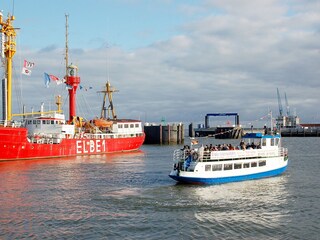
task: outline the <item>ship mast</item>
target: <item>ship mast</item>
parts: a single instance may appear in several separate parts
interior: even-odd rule
[[[65,66],[66,72],[66,77],[68,74],[68,64],[69,66],[68,61],[68,16],[70,15],[66,14],[65,13],[66,22],[65,29],[66,27],[66,32],[65,36],[66,40],[65,45],[65,60],[66,68]]]
[[[7,109],[6,110],[6,116],[3,116],[5,121],[10,121],[12,118],[12,60],[14,55],[16,51],[16,40],[15,42],[16,33],[12,23],[15,19],[15,17],[13,16],[8,15],[8,16],[7,20],[3,20],[3,16],[1,12],[0,13],[0,22],[1,28],[0,32],[2,33],[2,48],[1,50],[6,59],[6,67],[7,87],[6,94],[7,92],[6,105]]]
[[[109,110],[111,110],[112,116],[112,117],[115,121],[117,118],[116,114],[115,113],[115,109],[114,109],[112,96],[113,92],[117,92],[119,91],[115,89],[111,86],[109,81],[107,81],[105,90],[98,92],[102,92],[104,93],[103,106],[102,104],[101,114],[101,118],[106,118],[106,97],[108,96],[109,103],[108,112],[108,118],[110,118],[110,115]]]

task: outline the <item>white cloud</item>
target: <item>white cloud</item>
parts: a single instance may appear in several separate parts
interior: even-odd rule
[[[304,5],[298,1],[284,4],[277,1],[223,1],[207,0],[201,5],[188,7],[185,3],[182,9],[189,15],[202,13],[191,21],[179,27],[180,33],[166,40],[159,41],[147,46],[129,51],[116,47],[93,49],[79,49],[70,51],[72,62],[78,65],[82,83],[88,86],[94,86],[94,90],[85,92],[78,91],[81,99],[86,99],[88,105],[93,106],[88,110],[78,110],[89,116],[100,113],[101,99],[96,92],[102,88],[109,76],[111,83],[120,91],[113,96],[118,117],[138,118],[152,122],[159,122],[163,116],[169,122],[203,122],[205,114],[211,112],[239,112],[241,121],[251,121],[265,115],[270,107],[275,116],[278,112],[276,88],[280,89],[282,96],[286,91],[291,109],[296,109],[303,122],[314,121],[319,114],[316,109],[320,102],[318,93],[320,71],[319,65],[320,59],[319,28],[320,24],[319,5],[316,1]],[[63,49],[59,49],[54,46],[49,46],[39,51],[24,52],[22,56],[31,56],[38,66],[33,73],[32,81],[36,82],[37,89],[31,86],[24,88],[25,94],[34,105],[36,101],[49,101],[49,96],[59,90],[54,88],[44,89],[42,75],[44,71],[63,76]]]

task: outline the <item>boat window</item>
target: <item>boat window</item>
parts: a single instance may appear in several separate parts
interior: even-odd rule
[[[242,168],[242,164],[240,163],[235,163],[234,165],[234,169],[241,169]]]
[[[51,120],[51,124],[54,124],[54,120]]]
[[[124,128],[128,128],[129,127],[128,124],[124,124]]]
[[[275,145],[278,146],[279,142],[279,138],[276,138],[275,141]]]
[[[211,171],[211,165],[207,164],[206,166],[205,164],[205,171]]]
[[[123,128],[123,125],[122,124],[118,124],[118,128]]]
[[[272,137],[271,142],[271,146],[274,146],[274,139]]]
[[[259,166],[265,166],[266,164],[266,160],[263,160],[259,161]]]
[[[224,164],[224,170],[232,170],[232,168],[233,164]]]
[[[137,122],[135,125],[135,128],[139,128],[139,124]]]
[[[266,139],[264,139],[266,138],[262,139],[262,146],[266,146]]]
[[[257,167],[257,162],[251,162],[251,167]]]
[[[33,120],[33,124],[36,124],[36,120]]]
[[[40,124],[41,121],[39,120],[37,120],[37,124]]]
[[[42,120],[42,124],[46,124],[46,120]]]
[[[130,128],[134,128],[134,124],[130,124]]]
[[[222,164],[214,164],[216,165],[212,165],[212,171],[218,171],[222,170]]]
[[[243,163],[243,168],[249,168],[250,167],[250,163]]]
[[[32,120],[28,120],[28,124],[32,124]]]

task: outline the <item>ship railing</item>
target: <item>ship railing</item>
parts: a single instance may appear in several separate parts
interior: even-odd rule
[[[187,152],[183,150],[179,149],[176,149],[173,153],[173,160],[174,162],[178,162],[187,158]]]
[[[94,139],[101,139],[118,138],[124,138],[139,137],[143,136],[143,132],[139,132],[141,133],[130,133],[124,134],[126,133],[121,134],[109,133],[93,133],[95,134],[90,133],[86,133],[83,135],[85,138]]]
[[[286,148],[281,147],[280,149],[279,147],[279,156],[287,156],[288,154],[288,149]]]
[[[255,157],[259,158],[268,157],[279,156],[281,155],[278,150],[279,149],[252,149],[248,150],[230,150],[210,151],[203,151],[203,154],[199,153],[199,161],[205,161],[203,162],[215,160],[217,161],[219,160],[234,159],[240,159],[255,158]]]
[[[287,156],[287,148],[282,148],[268,149],[258,149],[236,150],[230,150],[210,151],[206,151],[200,152],[199,149],[188,150],[176,149],[173,153],[173,159],[174,163],[180,163],[191,162],[188,164],[192,165],[192,163],[200,161],[200,162],[217,161],[230,160],[243,159],[262,158],[282,156]],[[179,166],[185,166],[180,164]]]
[[[13,120],[9,121],[5,120],[0,120],[0,126],[15,128],[21,127],[22,126],[22,122]]]

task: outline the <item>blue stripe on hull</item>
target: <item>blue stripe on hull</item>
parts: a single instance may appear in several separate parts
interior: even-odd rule
[[[270,171],[254,174],[238,176],[231,177],[215,178],[201,178],[185,177],[170,175],[169,176],[175,180],[179,182],[189,183],[202,184],[217,184],[240,181],[257,179],[275,176],[281,174],[286,170],[287,166],[284,167]]]

